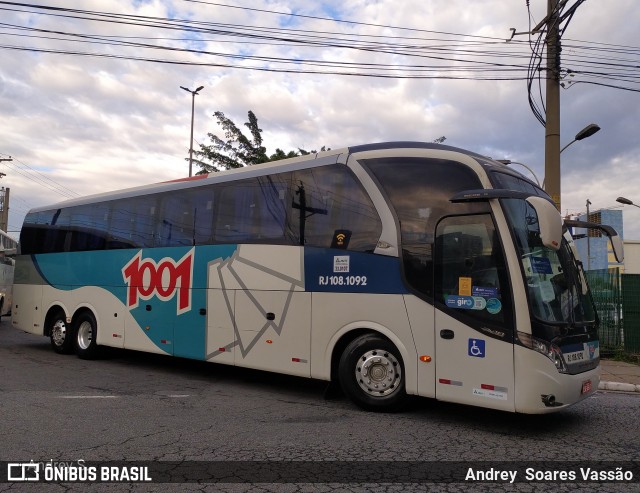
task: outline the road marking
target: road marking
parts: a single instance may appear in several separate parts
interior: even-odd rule
[[[117,396],[113,395],[97,395],[93,396],[59,396],[59,398],[68,399],[100,399],[117,398]]]

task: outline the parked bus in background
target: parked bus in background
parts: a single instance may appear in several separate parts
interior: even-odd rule
[[[14,275],[15,257],[17,250],[17,241],[10,236],[5,232],[0,229],[0,317],[11,314],[13,296],[12,295],[13,281]]]
[[[21,254],[17,257],[13,325],[18,329],[49,337],[54,350],[93,359],[100,346],[119,347],[339,382],[344,392],[358,405],[369,410],[397,410],[409,394],[522,413],[545,413],[562,409],[596,392],[599,381],[598,322],[585,276],[566,228],[547,194],[524,176],[502,164],[472,152],[438,144],[401,142],[363,145],[207,175],[87,197],[29,211],[20,235]]]

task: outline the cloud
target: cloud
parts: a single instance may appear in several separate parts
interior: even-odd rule
[[[492,156],[527,163],[542,181],[544,174],[544,128],[536,121],[528,105],[526,82],[382,78],[265,72],[212,65],[271,68],[284,66],[275,62],[234,59],[220,56],[143,49],[112,44],[120,39],[173,47],[186,47],[212,52],[296,60],[287,69],[311,68],[326,72],[327,67],[303,65],[300,61],[311,59],[356,64],[463,67],[463,59],[527,64],[530,53],[527,36],[516,36],[510,46],[506,42],[512,27],[521,33],[531,26],[524,2],[441,0],[430,1],[352,0],[252,2],[251,10],[185,1],[82,1],[82,9],[163,18],[186,19],[227,29],[233,24],[247,34],[265,34],[277,37],[266,44],[264,39],[112,23],[3,11],[3,22],[61,32],[102,35],[106,44],[80,43],[53,33],[39,33],[50,39],[17,37],[29,33],[3,28],[2,46],[26,46],[209,64],[201,66],[41,53],[0,48],[0,114],[0,153],[16,157],[15,163],[0,163],[3,185],[12,188],[11,230],[18,230],[26,208],[64,200],[54,183],[84,195],[186,176],[192,97],[178,87],[206,86],[196,98],[194,139],[206,144],[208,132],[221,134],[212,113],[219,110],[241,125],[250,109],[257,114],[268,151],[342,146],[389,140],[432,140],[446,135],[446,143]],[[587,198],[597,207],[616,207],[615,198],[622,193],[639,202],[640,140],[636,138],[640,109],[638,93],[579,83],[586,78],[577,74],[561,93],[561,141],[564,146],[588,123],[597,122],[603,129],[591,138],[571,145],[562,155],[562,212],[582,212]],[[587,2],[580,6],[564,36],[563,66],[584,71],[587,62],[602,62],[602,72],[614,71],[606,62],[638,66],[638,57],[627,50],[586,54],[579,47],[612,45],[639,46],[640,35],[628,14],[635,11],[634,0],[622,0],[602,6]],[[437,44],[444,50],[429,57],[410,57],[370,50],[366,43],[385,41],[413,46]],[[364,23],[334,23],[311,17],[282,17],[259,9],[322,17],[332,16]],[[546,2],[531,3],[532,26],[544,19]],[[640,221],[625,222],[626,237],[640,239]],[[303,34],[318,45],[285,43],[285,39]],[[436,33],[466,33],[466,44],[453,46],[451,40],[463,38]],[[355,45],[354,33],[363,48],[357,51],[323,44]],[[35,4],[69,7],[63,0],[41,0]],[[473,36],[495,37],[494,45],[476,45],[486,39]],[[42,175],[34,175],[19,163],[28,165]],[[350,71],[361,71],[363,65],[351,65]],[[514,58],[495,58],[509,51]],[[400,30],[373,24],[410,28]],[[625,210],[625,218],[636,211]]]

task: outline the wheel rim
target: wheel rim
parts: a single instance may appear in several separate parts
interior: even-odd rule
[[[398,389],[402,381],[401,365],[395,356],[386,350],[376,349],[367,352],[359,359],[355,369],[356,380],[363,391],[369,395],[377,397],[390,395]]]
[[[87,349],[90,345],[92,341],[93,330],[91,322],[85,321],[79,326],[77,336],[78,346],[82,349]]]
[[[51,333],[51,337],[53,341],[56,346],[61,346],[65,343],[66,335],[67,331],[65,322],[61,320],[57,320],[53,325]]]

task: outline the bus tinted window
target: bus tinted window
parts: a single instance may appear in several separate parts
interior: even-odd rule
[[[219,186],[219,200],[215,230],[215,242],[220,243],[266,242],[274,241],[280,243],[285,240],[286,198],[286,187],[284,183],[272,180],[271,177],[260,177]]]
[[[540,196],[544,195],[542,191],[531,183],[519,177],[497,171],[490,174],[490,176],[496,188],[501,188],[520,191],[530,193],[534,195]]]
[[[304,245],[330,248],[336,231],[345,231],[348,237],[347,249],[361,251],[374,251],[382,229],[381,222],[373,204],[353,175],[345,166],[334,165],[295,172],[293,181],[294,189],[294,217],[298,218],[297,223],[292,225]],[[301,207],[305,208],[306,212],[301,211]]]
[[[158,204],[157,195],[148,195],[117,200],[111,203],[111,217],[109,227],[109,248],[136,247],[148,248],[154,246],[154,237]]]
[[[171,247],[220,243],[261,243],[303,245],[330,248],[337,232],[345,232],[344,248],[360,251],[374,251],[382,228],[374,206],[351,172],[343,165],[332,165],[198,187],[191,189],[171,191],[29,214],[22,231],[23,253],[38,253],[129,248]]]
[[[371,170],[386,193],[394,208],[400,224],[404,273],[409,284],[420,293],[433,298],[433,262],[432,253],[436,223],[445,215],[464,214],[471,212],[485,212],[489,210],[488,203],[460,203],[454,204],[448,201],[455,193],[466,190],[482,188],[480,181],[474,172],[465,165],[447,160],[404,157],[406,158],[386,158],[365,160],[364,164]]]

